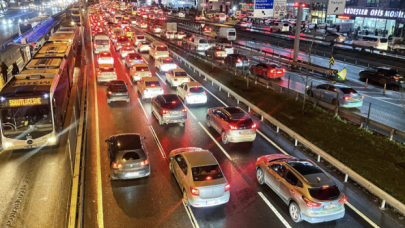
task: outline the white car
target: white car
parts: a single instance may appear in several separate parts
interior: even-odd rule
[[[242,27],[252,27],[252,23],[247,21],[243,22],[241,22],[240,25]]]
[[[153,28],[153,32],[156,33],[160,33],[161,31],[161,27],[157,25],[156,24]]]
[[[107,83],[112,80],[117,80],[117,75],[114,66],[111,64],[100,64],[97,70],[97,82],[98,84],[103,83]]]
[[[172,87],[176,87],[180,85],[185,82],[190,82],[190,79],[187,74],[183,69],[172,69],[174,70],[170,70],[165,73],[166,77],[166,79]]]
[[[161,72],[166,72],[170,70],[176,69],[177,68],[177,64],[175,64],[174,60],[170,57],[159,57],[161,58],[157,58],[155,62],[155,67]]]
[[[138,83],[137,82],[138,91],[141,95],[141,99],[146,99],[155,97],[155,96],[164,94],[164,91],[157,77],[142,77]]]
[[[139,25],[140,28],[146,29],[148,26],[145,22],[141,22]]]
[[[136,48],[138,53],[144,52],[147,51],[145,52],[149,51],[150,47],[150,42],[146,41],[140,41],[142,42],[138,42]]]
[[[178,17],[181,18],[185,18],[185,13],[183,12],[178,12]]]
[[[184,100],[185,105],[192,104],[205,104],[207,101],[207,97],[206,93],[200,83],[196,82],[186,82],[177,87],[177,95]]]
[[[106,52],[101,52],[99,55],[98,59],[98,63],[99,65],[104,64],[114,64],[114,59],[111,53],[104,51]]]
[[[135,49],[133,47],[127,46],[128,47],[124,47],[120,49],[120,52],[121,58],[125,58],[129,53],[135,53]]]
[[[218,44],[217,46],[222,48],[222,49],[226,51],[227,55],[234,54],[234,48],[229,44]]]

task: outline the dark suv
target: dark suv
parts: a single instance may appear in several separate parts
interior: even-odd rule
[[[378,83],[382,85],[387,84],[397,85],[404,84],[405,82],[405,81],[402,75],[398,74],[398,71],[387,67],[380,67],[376,68],[366,69],[359,72],[359,78],[364,81],[367,79]]]
[[[152,99],[152,106],[151,104],[152,113],[158,120],[160,125],[171,123],[185,123],[187,119],[187,110],[182,103],[178,96],[174,94],[162,94],[164,95],[159,95]]]

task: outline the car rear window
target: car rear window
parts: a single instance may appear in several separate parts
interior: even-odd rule
[[[253,125],[253,121],[251,120],[250,116],[249,116],[245,114],[232,114],[231,117],[228,122],[231,124],[236,125],[240,127],[249,127]]]
[[[358,92],[354,90],[355,89],[349,88],[340,88],[341,91],[345,94],[355,94]]]
[[[105,52],[101,54],[100,57],[111,57],[111,54],[109,52]]]
[[[136,71],[149,71],[148,67],[136,67]]]
[[[209,42],[205,39],[201,39],[200,38],[199,43],[203,44],[207,44]]]
[[[109,44],[109,40],[97,40],[94,42],[98,45],[108,45]]]
[[[186,76],[188,75],[184,72],[175,72],[175,74],[174,72],[175,76]]]
[[[114,71],[114,68],[112,67],[104,67],[100,68],[100,71],[105,72],[110,72]]]
[[[337,199],[340,195],[340,191],[336,185],[332,185],[334,186],[325,186],[313,188],[309,188],[309,192],[311,196],[312,197],[319,200],[332,200]]]
[[[127,37],[119,37],[117,40],[121,42],[125,42],[129,40],[128,39]]]
[[[142,36],[138,36],[135,38],[140,39],[144,39],[146,37]]]
[[[140,158],[139,154],[135,152],[127,152],[122,156],[122,160],[124,161],[133,160],[139,160]]]
[[[174,61],[175,60],[171,59],[167,58],[169,59],[165,59],[164,58],[163,63],[174,63]]]
[[[228,32],[228,35],[231,36],[236,36],[236,32]]]
[[[156,51],[166,51],[169,49],[165,46],[161,47],[162,46],[158,46],[156,49],[158,50]]]
[[[126,92],[127,90],[126,86],[123,84],[111,84],[110,86],[109,84],[108,90],[114,91],[115,92]]]
[[[209,166],[192,167],[192,173],[194,182],[195,181],[200,181],[211,180],[216,179],[223,178],[223,175],[219,166],[220,165],[207,165]]]
[[[201,87],[195,86],[192,87],[191,86],[189,91],[192,93],[203,93],[204,91],[205,90]]]
[[[181,102],[178,98],[168,98],[165,103],[161,104],[162,108],[164,108],[174,110],[180,110],[184,107],[183,106]]]
[[[145,86],[155,87],[159,87],[160,85],[159,81],[146,81],[145,84]]]

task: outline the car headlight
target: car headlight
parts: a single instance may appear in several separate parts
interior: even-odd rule
[[[51,143],[55,143],[56,141],[56,137],[50,137],[49,139],[48,137],[48,142]]]
[[[14,146],[14,144],[9,142],[6,142],[5,144],[5,148],[9,148]]]

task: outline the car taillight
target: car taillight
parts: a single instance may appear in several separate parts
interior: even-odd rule
[[[212,180],[212,177],[211,176],[207,176],[205,180]]]
[[[136,72],[133,74],[136,76],[139,74]]]
[[[394,79],[399,80],[399,77],[397,76],[393,76]]]
[[[256,129],[257,127],[257,126],[254,122],[251,127],[252,129]]]
[[[149,72],[149,76],[153,75],[151,74],[153,73]]]
[[[191,94],[189,91],[187,94],[188,98]]]
[[[93,46],[96,47],[97,45],[95,42]]]
[[[237,59],[237,62],[241,62],[241,59]]]
[[[314,202],[303,196],[302,199],[303,197],[303,199],[306,203],[307,207],[319,207],[322,205],[319,203]]]
[[[360,98],[363,99],[364,99],[364,95],[361,95]]]
[[[133,61],[130,59],[127,60],[131,63]]]
[[[235,130],[237,130],[237,127],[232,125],[229,125],[230,129]]]
[[[118,46],[119,43],[117,41],[116,45]]]
[[[178,79],[174,79],[174,81],[178,81]]]
[[[109,93],[107,94],[112,95],[112,92],[110,91],[107,92]]]
[[[229,191],[231,186],[229,185],[231,184],[226,184],[225,187],[225,191]]]
[[[101,73],[102,72],[98,71],[98,75],[101,75]]]
[[[115,75],[116,75],[116,72],[115,71],[111,72]]]
[[[166,110],[162,110],[162,114],[168,114],[168,111]]]
[[[157,52],[155,52],[155,55],[157,55]]]
[[[195,188],[190,187],[190,191],[192,195],[197,196],[199,195],[199,190]]]
[[[121,169],[122,168],[122,164],[113,162],[112,165],[113,168],[116,169]]]
[[[339,200],[339,203],[346,203],[347,202],[347,198],[346,198],[344,193],[342,193],[343,197]]]
[[[269,71],[272,73],[274,73],[274,70]]]
[[[186,113],[187,111],[186,107],[185,109],[184,107],[182,110],[183,113]]]
[[[344,96],[343,99],[345,100],[349,100],[354,99],[352,97],[348,96]]]
[[[285,72],[285,69],[283,67],[282,72]]]
[[[142,166],[149,164],[149,160],[147,159],[143,161],[139,164]]]

